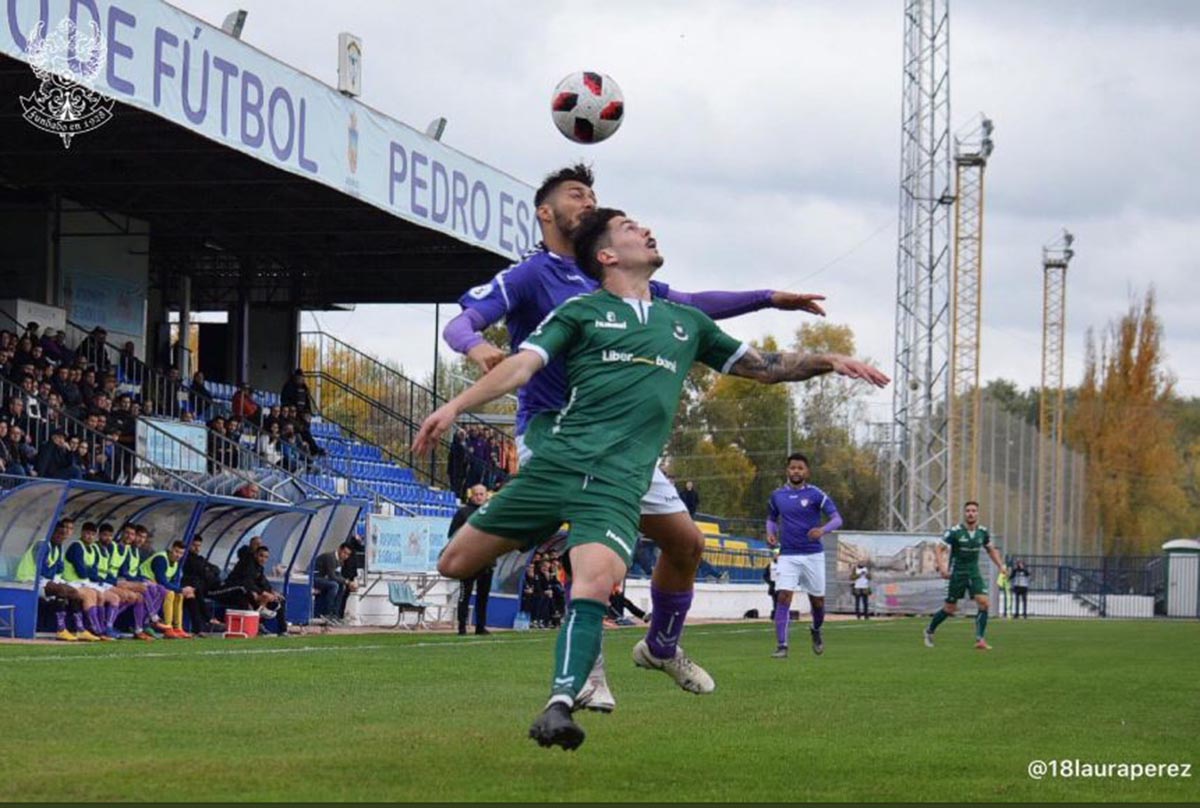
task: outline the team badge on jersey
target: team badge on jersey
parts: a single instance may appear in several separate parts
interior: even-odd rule
[[[481,300],[488,296],[492,287],[491,283],[489,283],[471,288],[468,293],[473,299]]]
[[[674,338],[680,341],[686,342],[690,337],[681,322],[676,321],[673,326],[673,334]]]

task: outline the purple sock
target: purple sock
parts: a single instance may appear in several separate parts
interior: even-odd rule
[[[112,630],[114,627],[120,608],[120,603],[116,604],[108,604],[105,608],[105,628]]]
[[[814,606],[812,610],[812,629],[815,631],[819,631],[823,624],[825,617],[825,609],[823,605],[821,606]]]
[[[776,608],[774,619],[778,646],[783,647],[788,647],[788,640],[790,613],[790,606],[779,604]]]
[[[99,634],[104,632],[101,627],[100,607],[91,607],[86,610],[87,619],[92,633]]]
[[[66,614],[65,610],[56,610],[55,615],[57,630],[61,632],[66,630]]]
[[[81,632],[85,630],[85,627],[82,610],[77,610],[72,613],[72,619],[75,626],[75,632]]]
[[[156,585],[151,585],[147,587],[146,596],[149,612],[151,616],[157,617],[161,615],[161,609],[164,602],[165,589]]]
[[[651,584],[652,614],[646,637],[647,644],[653,656],[659,659],[673,659],[693,597],[693,591],[676,593],[659,590]]]
[[[139,599],[133,603],[133,617],[135,634],[143,631],[146,614],[145,604],[143,600]]]

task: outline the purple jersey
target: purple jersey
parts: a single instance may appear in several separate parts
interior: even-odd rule
[[[571,298],[599,289],[599,284],[576,266],[574,259],[557,255],[544,249],[530,255],[520,263],[499,272],[491,282],[472,288],[458,300],[463,309],[474,309],[490,324],[505,318],[511,346],[519,346],[555,308]],[[558,356],[539,371],[518,392],[517,434],[523,434],[529,421],[542,412],[560,410],[566,403],[567,377],[564,357]],[[670,287],[663,283],[651,281],[651,293],[657,297],[666,297]]]
[[[769,518],[777,526],[781,555],[801,555],[821,552],[823,548],[821,540],[809,538],[808,532],[813,528],[822,526],[827,516],[831,523],[838,514],[835,502],[816,486],[806,484],[795,488],[788,483],[772,493],[769,500]]]

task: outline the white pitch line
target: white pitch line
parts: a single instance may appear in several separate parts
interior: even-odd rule
[[[434,648],[461,648],[492,645],[525,644],[542,642],[557,635],[548,634],[536,637],[515,639],[471,640],[461,641],[446,640],[434,642],[425,641],[394,645],[344,645],[296,646],[276,648],[231,649],[213,649],[188,653],[166,652],[151,652],[127,654],[94,654],[84,651],[67,654],[47,654],[0,657],[0,665],[21,662],[32,662],[91,661],[116,659],[127,660],[147,658],[192,658],[204,656],[238,656],[329,652],[348,652]],[[769,623],[757,627],[717,630],[693,629],[687,635],[696,636],[766,633],[773,627]],[[843,623],[838,622],[839,627],[856,625],[865,627],[868,623]]]

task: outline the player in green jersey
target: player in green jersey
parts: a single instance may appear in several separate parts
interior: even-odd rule
[[[476,511],[445,548],[438,570],[451,578],[468,578],[506,552],[538,545],[567,521],[572,524],[568,544],[572,575],[572,600],[558,637],[550,701],[529,732],[540,745],[575,749],[585,738],[570,712],[600,650],[603,618],[611,589],[624,579],[637,535],[639,504],[671,429],[686,374],[695,360],[721,371],[767,383],[801,380],[832,372],[884,386],[889,379],[872,366],[844,356],[761,352],[726,335],[703,312],[659,298],[651,300],[649,279],[664,262],[651,231],[614,209],[596,209],[580,224],[574,239],[580,267],[601,281],[601,290],[569,300],[550,314],[513,355],[425,420],[413,444],[414,452],[424,453],[453,426],[460,413],[515,390],[554,357],[565,356],[570,393],[565,407],[531,421],[525,439],[534,449],[533,457],[498,495]],[[685,689],[698,693],[711,692],[711,679],[677,648],[675,659],[638,663],[666,671]]]
[[[1005,576],[1007,569],[998,550],[991,542],[988,529],[978,524],[979,504],[973,500],[964,504],[964,521],[945,532],[942,544],[937,545],[936,556],[937,569],[943,578],[949,579],[947,594],[943,608],[936,612],[923,634],[926,647],[934,647],[933,634],[941,623],[957,611],[957,602],[965,596],[974,597],[978,607],[976,618],[976,649],[991,650],[985,639],[989,606],[988,588],[979,569],[980,549],[984,550]],[[946,568],[946,546],[950,551],[950,567]]]

